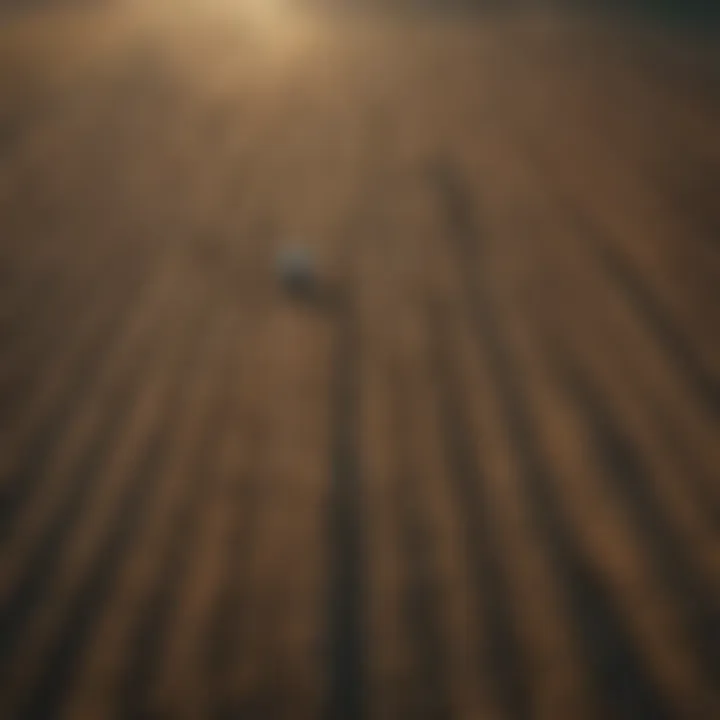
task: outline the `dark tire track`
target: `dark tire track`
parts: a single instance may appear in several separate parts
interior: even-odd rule
[[[611,716],[631,720],[639,718],[669,719],[675,716],[666,697],[650,676],[612,595],[581,553],[561,511],[553,487],[552,475],[537,443],[535,431],[518,380],[523,374],[505,345],[501,329],[492,310],[494,303],[477,270],[481,265],[482,237],[476,226],[471,193],[455,169],[445,162],[432,165],[430,179],[432,188],[448,221],[450,238],[454,247],[469,311],[480,347],[484,352],[503,407],[527,502],[529,516],[542,540],[561,585],[582,653],[592,672],[598,698]],[[442,316],[430,320],[435,327],[442,328],[443,320]]]
[[[72,535],[99,488],[98,480],[120,430],[124,427],[141,389],[149,358],[145,348],[135,350],[128,366],[123,368],[122,376],[114,387],[107,401],[102,424],[96,431],[68,481],[70,489],[25,564],[25,572],[13,588],[13,593],[0,609],[0,667],[3,667],[16,648],[29,621],[38,608],[61,569],[59,560],[66,548],[68,538]]]
[[[328,720],[361,720],[366,717],[366,654],[363,640],[366,626],[364,608],[366,600],[361,509],[362,501],[358,422],[359,410],[360,347],[355,306],[351,288],[347,287],[339,291],[336,298],[335,334],[332,364],[331,421],[331,482],[329,502],[330,594],[329,603],[329,693],[327,713]]]
[[[687,634],[710,687],[720,687],[720,617],[714,592],[703,579],[702,574],[695,566],[681,539],[677,536],[652,490],[649,472],[638,450],[624,434],[600,393],[569,353],[553,352],[552,357],[561,382],[580,410],[594,442],[599,461],[604,468],[603,479],[608,491],[615,496],[629,516],[647,554],[654,572],[678,608]]]
[[[491,677],[490,688],[497,696],[498,703],[507,717],[517,720],[523,720],[532,716],[526,674],[526,663],[512,612],[511,596],[504,569],[501,564],[485,487],[486,481],[476,459],[476,451],[461,400],[462,395],[452,366],[451,355],[452,343],[445,315],[438,304],[433,301],[429,308],[429,327],[432,340],[431,351],[434,384],[437,389],[439,419],[456,505],[472,564],[471,570],[478,615],[483,618],[483,630],[487,637],[481,641],[481,655],[486,658]]]
[[[247,580],[252,554],[256,544],[259,523],[265,498],[265,492],[258,476],[259,459],[263,457],[267,445],[266,430],[254,423],[248,433],[249,469],[234,480],[232,503],[234,507],[229,544],[231,550],[227,556],[232,559],[227,565],[225,578],[220,587],[216,601],[210,615],[204,646],[204,656],[210,685],[220,689],[213,696],[211,715],[214,720],[232,720],[239,717],[254,717],[250,708],[234,698],[227,690],[232,684],[232,672],[248,628],[246,615],[249,601],[247,590]]]
[[[218,446],[229,410],[229,399],[225,390],[227,384],[215,378],[213,406],[201,429],[197,444],[193,449],[189,464],[190,481],[172,519],[168,541],[159,566],[159,571],[139,622],[134,630],[127,670],[123,683],[117,713],[120,718],[151,717],[153,713],[151,705],[151,692],[162,664],[172,626],[173,610],[179,600],[181,587],[186,578],[208,500],[218,481],[218,473],[203,474],[203,469],[208,467],[208,460]],[[229,356],[223,361],[229,366]],[[226,367],[224,371],[226,377],[230,369]]]
[[[404,562],[405,574],[403,598],[414,673],[413,678],[413,693],[405,712],[405,717],[432,720],[442,720],[452,716],[446,671],[447,654],[441,625],[442,607],[439,590],[438,573],[433,560],[434,541],[426,516],[428,508],[423,508],[419,497],[421,490],[417,484],[422,481],[414,476],[412,468],[413,447],[409,434],[412,423],[409,417],[409,387],[403,370],[397,362],[392,368],[393,408],[393,443],[397,456],[397,475],[392,495]]]
[[[164,408],[163,419],[155,424],[152,435],[146,442],[137,468],[119,500],[115,522],[102,540],[94,562],[84,578],[60,633],[53,642],[38,680],[27,701],[18,714],[22,720],[43,720],[56,714],[64,701],[98,618],[112,596],[113,582],[123,562],[127,559],[138,530],[146,520],[145,508],[156,487],[162,464],[166,462],[173,435],[183,410],[184,388],[188,376],[198,369],[202,342],[194,335],[195,344],[190,352],[185,346],[181,362],[176,369],[170,395]]]
[[[150,270],[146,269],[136,277],[128,278],[124,296],[105,313],[97,328],[93,329],[79,359],[73,366],[55,406],[41,421],[16,468],[8,487],[3,489],[0,507],[0,539],[6,543],[22,515],[24,509],[41,488],[44,469],[61,441],[64,429],[70,425],[70,420],[77,410],[79,404],[96,377],[100,373],[113,349],[113,338],[120,337],[120,332],[136,309],[136,302],[150,277]]]

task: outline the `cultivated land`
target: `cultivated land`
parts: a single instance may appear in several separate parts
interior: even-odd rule
[[[0,33],[0,718],[199,718],[513,718],[720,718],[720,63],[717,40],[691,30],[541,10],[485,15],[313,14],[278,3],[75,3],[69,8],[4,14]],[[288,298],[274,276],[277,250],[298,243],[314,252],[321,280],[313,297]]]

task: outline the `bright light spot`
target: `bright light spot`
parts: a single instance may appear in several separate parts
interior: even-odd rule
[[[199,6],[215,14],[219,14],[226,17],[228,21],[241,23],[263,32],[272,33],[285,33],[298,21],[298,11],[292,0],[196,0]]]

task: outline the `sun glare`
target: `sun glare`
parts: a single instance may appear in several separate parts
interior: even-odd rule
[[[202,4],[211,7],[217,11],[233,16],[240,20],[256,25],[260,29],[268,31],[285,31],[297,20],[297,8],[291,0],[206,0]]]

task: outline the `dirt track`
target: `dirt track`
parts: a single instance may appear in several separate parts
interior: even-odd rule
[[[0,718],[510,718],[720,718],[720,204],[720,61],[717,50],[680,33],[538,13],[449,22],[402,18],[325,19],[273,8],[242,13],[219,1],[215,4],[147,3],[18,16],[0,27]],[[314,301],[292,300],[279,289],[273,268],[278,249],[299,242],[312,249],[323,281]]]

